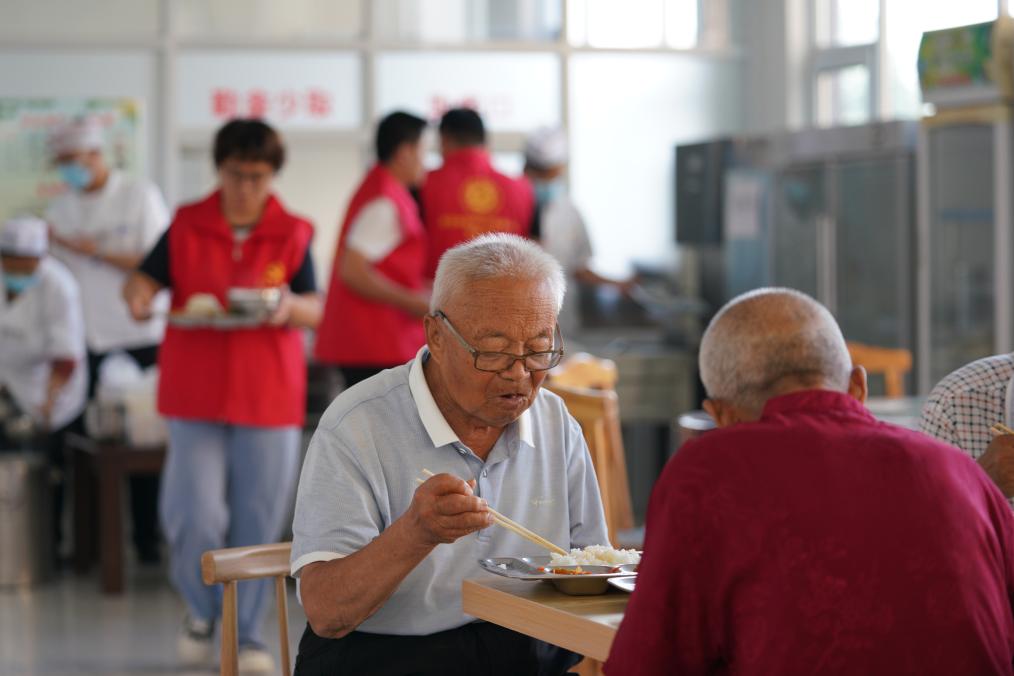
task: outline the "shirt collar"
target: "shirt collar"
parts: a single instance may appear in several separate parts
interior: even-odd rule
[[[448,154],[444,159],[444,163],[451,166],[458,165],[474,169],[485,169],[491,167],[491,162],[488,151],[482,146],[473,146],[459,149]]]
[[[790,393],[769,399],[765,404],[761,420],[766,420],[778,416],[800,412],[810,412],[825,413],[832,412],[848,416],[874,420],[872,415],[864,405],[848,393],[821,389],[810,389]]]
[[[436,403],[425,377],[423,366],[429,355],[428,348],[424,345],[418,352],[410,368],[409,379],[409,387],[423,425],[434,446],[439,447],[460,442],[460,439],[446,420]],[[514,424],[517,424],[518,439],[534,448],[534,437],[530,417],[530,411],[526,409]]]

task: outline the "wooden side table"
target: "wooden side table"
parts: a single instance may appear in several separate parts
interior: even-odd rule
[[[160,472],[165,458],[165,447],[137,448],[115,442],[101,442],[70,433],[67,437],[67,447],[71,453],[74,480],[74,565],[78,572],[86,572],[95,561],[97,544],[100,567],[100,585],[103,592],[109,594],[122,594],[124,587],[124,532],[122,514],[125,477],[137,474],[156,474]]]

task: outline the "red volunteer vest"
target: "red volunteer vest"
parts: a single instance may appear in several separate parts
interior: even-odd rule
[[[345,366],[394,366],[410,361],[426,340],[421,320],[396,307],[364,298],[347,286],[341,278],[339,268],[351,225],[366,205],[378,198],[387,198],[395,205],[402,234],[402,241],[389,255],[374,265],[378,272],[403,287],[417,291],[423,287],[423,270],[426,254],[425,233],[418,214],[418,207],[407,189],[392,176],[383,165],[377,164],[367,175],[350,202],[340,235],[323,318],[317,333],[315,356],[318,361]]]
[[[428,174],[421,192],[424,218],[429,241],[429,253],[426,271],[427,278],[433,278],[440,258],[445,251],[484,233],[497,231],[512,233],[527,237],[530,231],[534,205],[533,191],[527,180],[509,178],[492,168],[487,151],[480,148],[469,148],[457,151],[445,157],[442,167]]]
[[[273,326],[234,330],[188,329],[169,326],[160,350],[159,410],[165,416],[251,426],[301,426],[305,417],[306,363],[300,330]],[[313,234],[311,223],[286,212],[277,198],[269,197],[260,221],[243,244],[236,243],[221,210],[218,191],[202,201],[180,207],[168,233],[173,310],[180,310],[194,293],[212,293],[225,306],[229,287],[269,287],[288,283],[302,265]]]

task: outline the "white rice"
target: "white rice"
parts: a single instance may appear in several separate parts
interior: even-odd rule
[[[624,564],[638,564],[640,559],[640,553],[634,549],[624,549],[618,550],[608,546],[598,545],[592,545],[582,549],[571,549],[570,554],[566,556],[554,553],[551,556],[550,566],[601,565],[614,566]]]

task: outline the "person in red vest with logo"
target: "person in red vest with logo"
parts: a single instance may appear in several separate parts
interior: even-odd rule
[[[348,387],[386,369],[400,365],[412,359],[426,340],[421,319],[428,312],[429,296],[423,277],[426,254],[426,239],[417,204],[408,190],[420,183],[424,175],[422,141],[426,120],[403,112],[393,112],[378,124],[375,143],[377,160],[353,196],[343,222],[322,321],[317,333],[315,356],[319,362],[339,366]]]
[[[486,133],[482,119],[476,111],[466,108],[448,110],[442,117],[439,128],[443,166],[427,175],[421,191],[423,216],[430,242],[426,276],[432,280],[440,257],[449,249],[486,232],[506,232],[528,237],[535,203],[532,187],[527,180],[509,177],[495,170],[485,147]]]
[[[232,120],[218,131],[213,148],[219,188],[205,199],[180,207],[167,231],[126,283],[123,294],[135,319],[149,317],[154,296],[162,287],[170,289],[172,312],[188,320],[171,319],[160,352],[159,411],[168,419],[169,442],[160,495],[161,521],[171,552],[170,575],[185,601],[188,612],[178,644],[181,661],[190,664],[214,664],[213,627],[221,610],[220,589],[202,584],[200,558],[206,550],[274,542],[282,535],[299,469],[301,432],[305,411],[306,365],[301,328],[317,326],[321,312],[309,249],[314,229],[308,221],[290,213],[272,193],[273,178],[283,164],[285,152],[279,133],[259,120]],[[260,638],[260,624],[271,581],[242,583],[239,595],[240,670],[273,670],[273,660]],[[221,321],[232,288],[278,288],[282,295],[277,307],[261,324],[230,325]]]

